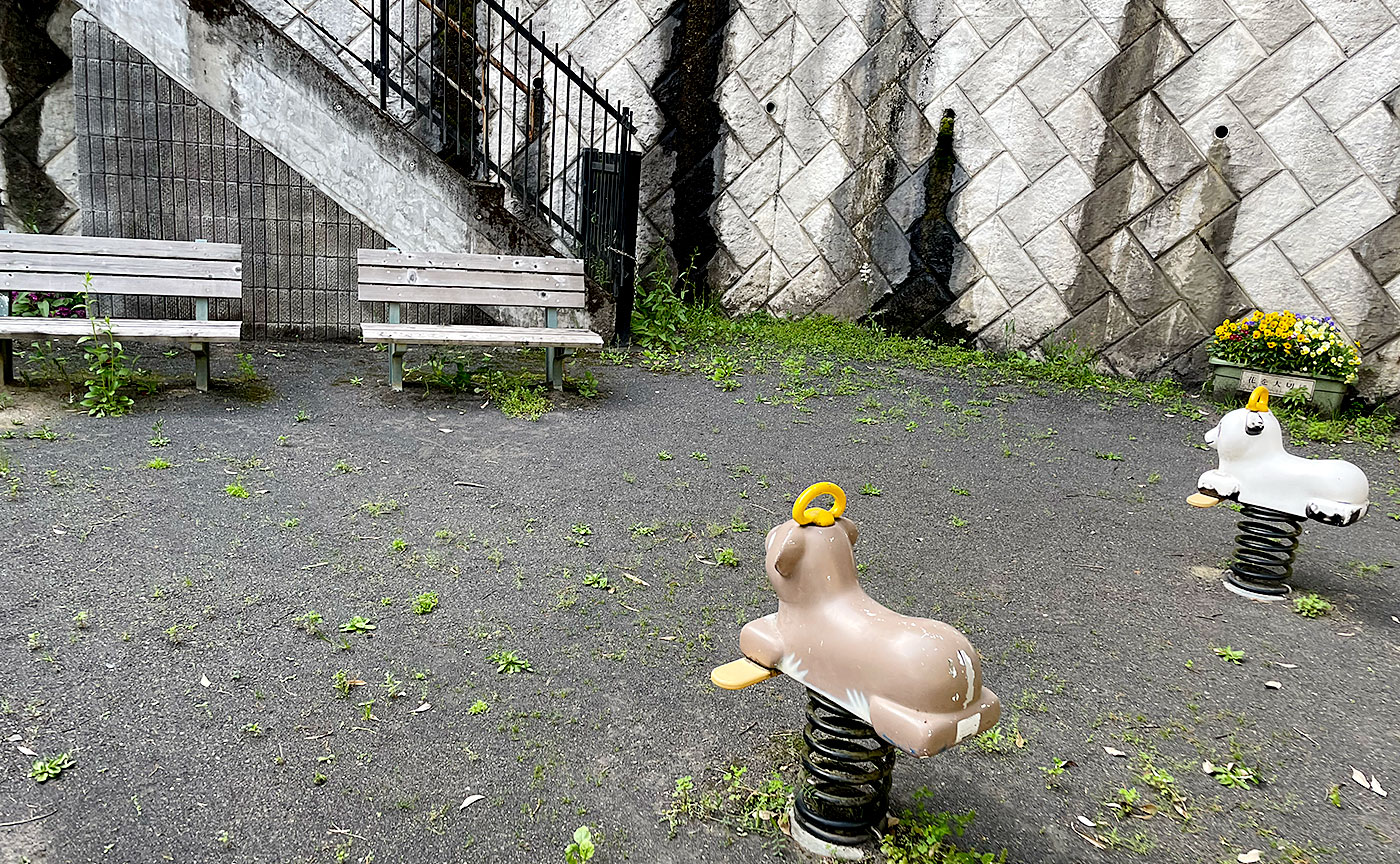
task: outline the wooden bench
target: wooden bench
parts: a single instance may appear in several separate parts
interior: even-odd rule
[[[237,343],[240,337],[241,321],[209,321],[209,299],[241,299],[241,247],[237,244],[27,234],[0,232],[0,360],[5,384],[14,383],[13,339],[79,338],[93,333],[92,319],[9,316],[10,292],[82,293],[86,274],[91,274],[91,293],[194,298],[194,320],[115,318],[97,323],[99,333],[109,329],[116,339],[188,343],[195,356],[195,383],[198,390],[207,391],[209,384],[208,346],[212,343]]]
[[[403,390],[403,353],[413,344],[542,347],[546,349],[546,378],[555,390],[563,390],[565,350],[604,344],[600,336],[589,329],[558,328],[558,309],[583,309],[585,301],[583,261],[577,259],[448,253],[409,253],[391,249],[359,249],[358,254],[358,296],[361,301],[386,301],[388,323],[362,323],[363,341],[390,344],[390,383],[394,390]],[[545,327],[410,324],[400,322],[402,303],[436,303],[545,308]]]

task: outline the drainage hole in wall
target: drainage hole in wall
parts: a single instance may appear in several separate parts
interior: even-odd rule
[[[1229,133],[1228,127],[1224,125],[1215,127],[1214,134],[1217,139],[1224,139]]]
[[[765,108],[766,112],[771,115],[776,111],[777,106],[775,102],[770,101],[766,103]]]

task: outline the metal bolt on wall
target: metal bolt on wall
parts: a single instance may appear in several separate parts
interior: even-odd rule
[[[982,684],[979,653],[961,633],[944,622],[898,615],[869,597],[859,585],[852,549],[860,533],[855,523],[843,517],[846,493],[831,482],[809,487],[794,503],[792,519],[772,529],[766,537],[766,570],[779,598],[778,612],[747,623],[739,636],[743,658],[714,669],[711,680],[723,689],[742,689],[784,672],[808,688],[802,774],[790,816],[792,837],[805,850],[821,856],[852,860],[864,857],[864,845],[885,828],[896,751],[919,757],[934,755],[997,724],[1001,700]],[[832,509],[810,506],[821,495],[832,496]]]
[[[1362,470],[1344,460],[1313,460],[1291,455],[1283,449],[1281,424],[1268,408],[1269,389],[1262,386],[1255,389],[1246,407],[1229,412],[1205,437],[1205,442],[1219,453],[1219,467],[1200,475],[1197,492],[1186,499],[1194,506],[1207,509],[1228,498],[1241,504],[1237,549],[1224,581],[1227,588],[1250,599],[1279,600],[1287,597],[1303,521],[1310,518],[1330,525],[1347,526],[1361,518],[1369,507],[1369,484]]]

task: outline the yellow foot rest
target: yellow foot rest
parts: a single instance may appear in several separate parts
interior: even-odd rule
[[[737,690],[745,688],[781,674],[779,670],[764,667],[746,658],[740,658],[712,669],[711,679],[713,683],[722,689]]]
[[[1192,506],[1200,508],[1210,508],[1220,503],[1222,499],[1202,493],[1198,492],[1187,497],[1186,502]]]

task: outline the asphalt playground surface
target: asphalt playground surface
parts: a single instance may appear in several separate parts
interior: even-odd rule
[[[592,827],[599,862],[803,861],[778,831],[735,831],[710,819],[667,823],[677,777],[712,790],[731,764],[792,779],[791,733],[801,725],[801,688],[782,677],[733,693],[709,684],[710,668],[737,657],[740,626],[776,608],[762,565],[764,536],[808,484],[830,479],[849,493],[866,591],[895,610],[957,625],[981,652],[985,682],[1003,698],[1004,753],[969,742],[929,760],[898,760],[894,812],[926,787],[936,809],[977,814],[963,844],[1019,862],[1229,862],[1258,848],[1262,862],[1400,862],[1400,515],[1398,452],[1345,443],[1294,449],[1354,461],[1371,477],[1372,513],[1349,529],[1308,524],[1293,584],[1333,602],[1332,615],[1308,620],[1284,604],[1253,604],[1223,590],[1216,570],[1231,553],[1235,513],[1183,503],[1215,455],[1196,446],[1220,413],[1202,399],[1203,420],[1096,394],[1059,393],[962,376],[850,364],[845,391],[785,404],[778,373],[748,371],[730,393],[693,371],[660,372],[594,360],[598,397],[563,394],[538,422],[507,418],[480,395],[388,389],[385,356],[356,345],[256,344],[253,359],[265,387],[163,388],[126,417],[96,420],[74,410],[61,387],[11,388],[17,404],[1,411],[0,548],[0,824],[0,862],[560,862],[575,827]],[[1201,762],[1247,766],[1263,783],[1230,789],[1201,771]],[[74,758],[59,777],[36,783],[27,753]],[[1147,763],[1170,774],[1182,808],[1141,779]],[[1107,804],[1129,787],[1154,806],[1121,815]],[[171,378],[189,377],[188,356],[142,360]],[[490,655],[512,651],[532,669],[503,675]],[[296,624],[309,609],[320,613],[323,639]],[[413,597],[436,591],[437,609],[415,615]],[[214,355],[216,378],[236,368],[231,353]],[[1353,781],[1354,768],[1387,792],[1386,797]],[[356,615],[376,629],[339,632]],[[1238,665],[1216,655],[1225,646],[1244,652]],[[718,565],[719,549],[733,550],[738,566]],[[1037,769],[1072,762],[1055,778]]]

